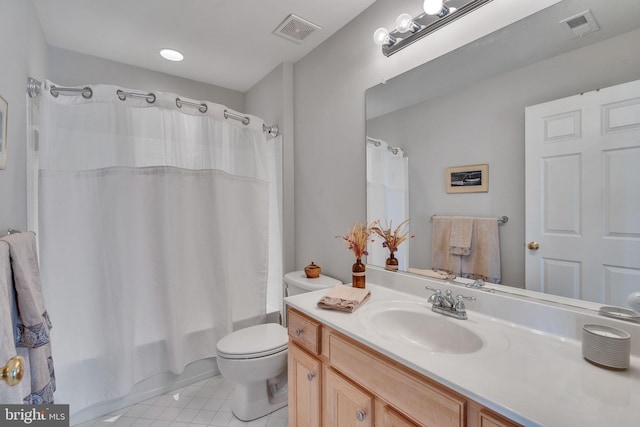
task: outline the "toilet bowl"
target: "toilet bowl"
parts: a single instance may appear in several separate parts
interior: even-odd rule
[[[268,414],[287,405],[287,349],[288,337],[286,328],[278,324],[269,323],[249,327],[234,332],[221,339],[217,344],[217,363],[221,374],[224,378],[236,383],[231,399],[231,409],[235,416],[243,421],[250,421]]]
[[[231,409],[235,416],[242,421],[249,421],[259,418],[286,406],[288,402],[287,387],[287,355],[288,335],[286,327],[273,323],[267,323],[238,330],[222,338],[217,344],[217,362],[221,375],[226,379],[236,383],[231,399]],[[285,274],[284,280],[288,296],[305,292],[331,287],[342,282],[323,275],[316,279],[307,279],[303,270]]]

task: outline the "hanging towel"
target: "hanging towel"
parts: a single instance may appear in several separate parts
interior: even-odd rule
[[[449,245],[451,230],[452,217],[442,216],[435,216],[432,220],[432,231],[431,264],[431,269],[445,271],[452,274],[459,274],[460,270],[460,256],[451,254],[449,250]]]
[[[498,221],[494,218],[475,218],[473,228],[471,253],[467,256],[461,256],[461,277],[473,279],[481,279],[486,282],[495,283],[501,283],[501,277],[500,250],[498,228]]]
[[[317,305],[322,308],[349,312],[353,312],[368,300],[370,296],[370,290],[366,289],[352,287],[340,284],[337,284],[326,294],[318,301]]]
[[[10,359],[18,355],[15,344],[13,327],[14,321],[13,309],[15,305],[9,254],[9,247],[6,242],[0,241],[0,366],[3,366]],[[4,404],[23,404],[23,388],[21,384],[29,379],[23,375],[22,383],[14,386],[9,386],[0,381],[0,402]]]
[[[456,255],[461,255],[465,256],[470,254],[472,242],[472,234],[474,219],[473,217],[454,216],[451,221],[451,228],[449,240],[449,253]]]
[[[24,348],[30,371],[30,392],[22,398],[25,404],[48,404],[53,403],[53,394],[55,390],[55,381],[49,332],[52,326],[45,306],[41,288],[35,237],[33,231],[5,236],[0,239],[8,244],[19,316],[15,340],[17,349]]]

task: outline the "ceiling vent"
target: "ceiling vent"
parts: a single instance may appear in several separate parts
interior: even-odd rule
[[[573,38],[582,37],[585,35],[599,30],[600,28],[593,16],[589,10],[586,11],[561,21],[560,20],[560,24],[565,25],[568,30],[571,31]]]
[[[321,29],[321,27],[308,21],[293,14],[289,14],[284,20],[273,32],[275,34],[293,42],[299,44],[314,32]]]

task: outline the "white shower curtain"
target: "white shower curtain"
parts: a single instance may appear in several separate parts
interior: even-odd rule
[[[231,331],[233,323],[265,315],[268,265],[281,263],[279,248],[269,248],[269,234],[278,222],[269,215],[279,215],[274,181],[279,139],[266,141],[260,118],[250,116],[249,126],[224,117],[225,106],[205,102],[206,113],[187,105],[176,107],[176,95],[155,92],[155,102],[129,97],[121,101],[116,94],[118,86],[92,85],[93,97],[51,95],[47,81],[39,102],[39,146],[30,151],[33,174],[30,219],[38,231],[43,289],[53,326],[52,341],[57,381],[56,402],[71,404],[72,414],[93,404],[126,395],[134,384],[159,372],[181,373],[188,363],[215,355],[216,341]]]
[[[369,222],[380,220],[383,226],[391,224],[394,229],[409,217],[408,190],[408,159],[401,148],[392,148],[384,141],[367,137],[366,151],[367,165],[367,218]],[[368,252],[367,263],[379,266],[385,266],[385,259],[389,257],[389,250],[381,246],[381,239],[374,236],[375,242],[368,245]],[[399,269],[407,271],[409,259],[409,240],[400,245],[396,254]]]

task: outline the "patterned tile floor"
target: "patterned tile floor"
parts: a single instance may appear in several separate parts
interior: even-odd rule
[[[77,425],[77,427],[172,427],[235,426],[266,427],[286,427],[288,423],[288,417],[287,406],[269,415],[250,422],[242,422],[232,414],[229,399],[234,385],[220,376],[217,376],[200,382],[113,412],[106,415]]]

